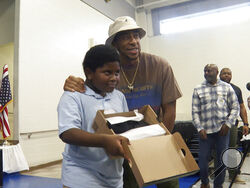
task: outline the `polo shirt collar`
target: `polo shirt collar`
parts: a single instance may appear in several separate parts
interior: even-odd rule
[[[95,97],[97,99],[103,99],[107,100],[111,99],[111,96],[113,92],[107,93],[106,94],[104,97],[101,95],[94,92],[91,88],[86,85],[84,85],[86,89],[85,94],[91,96]]]

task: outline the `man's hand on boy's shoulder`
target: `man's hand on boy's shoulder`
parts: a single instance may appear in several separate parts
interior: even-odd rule
[[[84,81],[82,78],[78,77],[77,77],[70,75],[65,81],[63,89],[66,91],[68,91],[75,92],[73,91],[81,92],[81,93],[85,92]]]
[[[129,141],[129,139],[125,137],[117,135],[106,135],[104,139],[103,140],[103,145],[107,153],[108,153],[113,156],[119,156],[123,157],[128,160],[131,160],[126,155],[123,148],[122,143],[125,143],[130,144]]]

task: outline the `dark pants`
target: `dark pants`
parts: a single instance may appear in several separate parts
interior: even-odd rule
[[[230,129],[230,136],[229,143],[229,147],[233,148],[237,148],[237,144],[238,132],[237,126],[232,126]],[[230,169],[228,170],[229,174],[229,178],[232,179],[237,171],[236,169],[232,169],[230,170]]]
[[[124,186],[122,187],[127,188],[139,188],[139,187],[134,176],[130,167],[127,162],[126,160],[123,165],[124,171],[123,180],[124,178]],[[173,180],[166,182],[158,184],[157,183],[157,188],[179,188],[179,183],[178,179],[174,179],[176,180]]]
[[[229,133],[225,136],[220,136],[218,131],[217,133],[207,134],[207,139],[203,139],[199,138],[199,148],[200,146],[199,155],[199,161],[200,173],[201,181],[204,185],[209,183],[208,175],[209,177],[208,170],[208,164],[212,149],[213,148],[215,147],[216,154],[215,165],[215,169],[217,169],[222,163],[220,156],[221,157],[223,152],[227,149],[228,149],[229,139]],[[224,182],[225,176],[225,170],[224,170],[215,178],[214,183],[214,187],[221,187]]]

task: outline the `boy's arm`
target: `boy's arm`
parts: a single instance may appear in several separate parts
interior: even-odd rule
[[[82,93],[85,92],[84,84],[84,80],[83,79],[79,77],[75,77],[71,75],[71,76],[68,77],[65,81],[63,89],[66,91],[70,91],[72,92],[77,91]]]
[[[90,133],[76,128],[72,128],[62,133],[60,136],[63,142],[70,144],[81,146],[92,147],[103,147],[107,152],[113,156],[121,156],[125,158],[125,159],[129,159],[128,158],[125,154],[122,146],[122,142],[128,143],[129,145],[129,140],[123,136],[115,135],[100,134]]]

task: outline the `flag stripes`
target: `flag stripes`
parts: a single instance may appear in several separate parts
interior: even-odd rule
[[[6,65],[4,65],[3,69],[3,73],[1,86],[0,93],[0,120],[1,128],[3,136],[3,138],[9,137],[10,135],[10,128],[8,118],[8,110],[7,106],[11,101],[12,103],[12,97],[11,92],[9,79],[8,72],[8,66]]]
[[[10,135],[10,131],[8,119],[8,110],[7,105],[2,112],[0,114],[0,120],[2,132],[4,138],[9,137]]]

